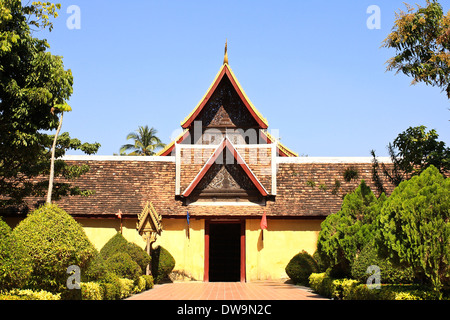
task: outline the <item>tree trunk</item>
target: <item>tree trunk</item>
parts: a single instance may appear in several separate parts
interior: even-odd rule
[[[46,204],[51,204],[52,191],[53,187],[54,173],[55,152],[55,150],[58,136],[62,126],[63,118],[63,113],[61,113],[61,115],[59,123],[53,142],[51,152],[51,160],[50,173],[48,189]]]

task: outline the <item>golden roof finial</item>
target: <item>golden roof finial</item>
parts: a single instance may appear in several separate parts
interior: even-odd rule
[[[228,60],[227,47],[227,41],[226,39],[225,47],[225,51],[223,64],[228,64]]]

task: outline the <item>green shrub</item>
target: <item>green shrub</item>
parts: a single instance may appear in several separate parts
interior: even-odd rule
[[[421,283],[425,283],[436,291],[440,291],[446,286],[450,286],[450,222],[449,218],[450,206],[450,178],[445,178],[432,164],[418,176],[415,176],[409,180],[401,182],[395,189],[383,206],[377,220],[378,228],[380,232],[380,239],[379,244],[385,255],[397,262],[406,263],[412,267],[416,277]]]
[[[312,273],[309,277],[309,283],[311,288],[316,292],[321,295],[325,297],[331,298],[333,292],[332,283],[333,279],[330,277],[324,272],[322,273]]]
[[[363,283],[365,283],[370,275],[366,273],[368,266],[374,265],[378,266],[380,269],[381,282],[385,284],[405,284],[412,283],[414,279],[414,274],[411,267],[396,267],[388,260],[379,257],[374,242],[369,242],[355,259],[352,265],[352,277]]]
[[[142,271],[138,264],[134,261],[131,258],[127,253],[123,252],[118,252],[113,255],[106,260],[106,263],[108,270],[114,273],[121,278],[125,278],[133,280],[137,280],[140,275],[142,275]]]
[[[120,280],[119,278],[120,286],[120,299],[123,299],[128,297],[133,294],[134,282],[134,280],[121,278]]]
[[[23,287],[32,271],[30,260],[25,254],[25,253],[19,242],[16,241],[15,236],[12,232],[11,228],[0,218],[0,287],[4,290]]]
[[[327,268],[326,267],[325,263],[323,262],[320,254],[318,250],[316,250],[313,255],[314,260],[316,261],[319,269],[318,273],[319,272],[325,272]]]
[[[99,283],[102,288],[103,294],[103,299],[106,300],[116,300],[120,299],[121,293],[121,285],[120,278],[115,274],[111,272],[108,272],[102,279]]]
[[[101,286],[103,294],[103,300],[118,300],[120,297],[120,285],[119,287],[116,285],[112,283],[99,283],[100,287]]]
[[[142,276],[146,282],[145,286],[145,290],[147,290],[152,289],[154,285],[154,281],[152,276],[150,275],[144,275]]]
[[[141,276],[136,280],[135,281],[134,285],[133,293],[139,293],[145,290],[146,286],[146,281],[144,277],[142,276]]]
[[[149,254],[135,243],[128,242],[125,252],[129,254],[133,261],[135,261],[140,267],[144,274],[146,270],[151,261],[151,258]]]
[[[426,288],[416,284],[402,285],[381,285],[381,289],[371,289],[365,284],[360,284],[357,280],[349,279],[334,279],[325,273],[314,273],[309,276],[310,287],[319,294],[325,297],[342,300],[431,300],[448,299],[448,297],[444,297],[434,291],[428,290]]]
[[[81,288],[82,300],[102,300],[103,296],[102,292],[103,290],[100,284],[95,282],[81,282],[80,284]]]
[[[49,292],[42,290],[38,291],[34,291],[30,289],[13,289],[9,291],[1,294],[0,295],[0,300],[60,300],[61,298],[60,294],[53,294]]]
[[[87,266],[82,271],[81,280],[84,282],[93,282],[100,281],[107,275],[108,271],[107,265],[105,260],[102,257],[96,249],[93,257],[89,262]]]
[[[321,230],[318,237],[317,250],[320,256],[320,260],[326,269],[330,269],[330,274],[334,277],[351,277],[351,266],[355,257],[362,249],[365,245],[375,237],[378,231],[373,224],[386,198],[384,194],[377,198],[363,179],[357,189],[353,192],[346,195],[342,203],[340,211],[334,214],[329,215],[321,224]]]
[[[100,255],[106,260],[113,255],[118,252],[124,252],[128,242],[123,236],[120,232],[118,232],[104,245],[100,251]]]
[[[24,252],[30,259],[32,266],[32,271],[28,281],[27,286],[31,288],[41,289],[53,292],[59,292],[65,289],[67,276],[66,270],[71,265],[77,265],[82,269],[86,267],[89,261],[94,255],[95,249],[88,239],[82,227],[68,214],[57,206],[50,204],[46,204],[30,214],[14,228],[13,233],[19,246],[23,248]]]
[[[296,284],[308,285],[308,279],[311,273],[317,273],[319,270],[318,264],[310,254],[305,251],[303,251],[293,257],[287,265],[285,269],[286,273],[289,277]]]
[[[171,254],[167,250],[160,246],[159,246],[154,250],[152,252],[152,274],[154,278],[154,283],[161,283],[166,279],[173,269],[175,265],[175,260]]]
[[[345,299],[346,295],[347,297],[353,288],[359,284],[359,280],[349,279],[334,279],[336,280],[332,280],[330,290],[332,299],[341,300]]]
[[[143,273],[145,272],[148,264],[150,263],[151,259],[150,255],[144,250],[140,247],[134,243],[129,242],[125,239],[121,233],[118,233],[110,239],[103,247],[100,251],[100,255],[106,260],[115,254],[119,252],[124,252],[128,254],[140,267]]]

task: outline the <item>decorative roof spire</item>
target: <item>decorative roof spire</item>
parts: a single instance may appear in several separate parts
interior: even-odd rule
[[[225,48],[224,59],[223,64],[228,64],[228,60],[227,47],[227,41],[226,39]]]

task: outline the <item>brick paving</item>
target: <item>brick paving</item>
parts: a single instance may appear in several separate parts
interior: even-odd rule
[[[155,285],[153,289],[140,293],[128,298],[127,300],[328,300],[313,292],[309,288],[276,281],[258,281],[249,283],[233,282],[179,282]]]

